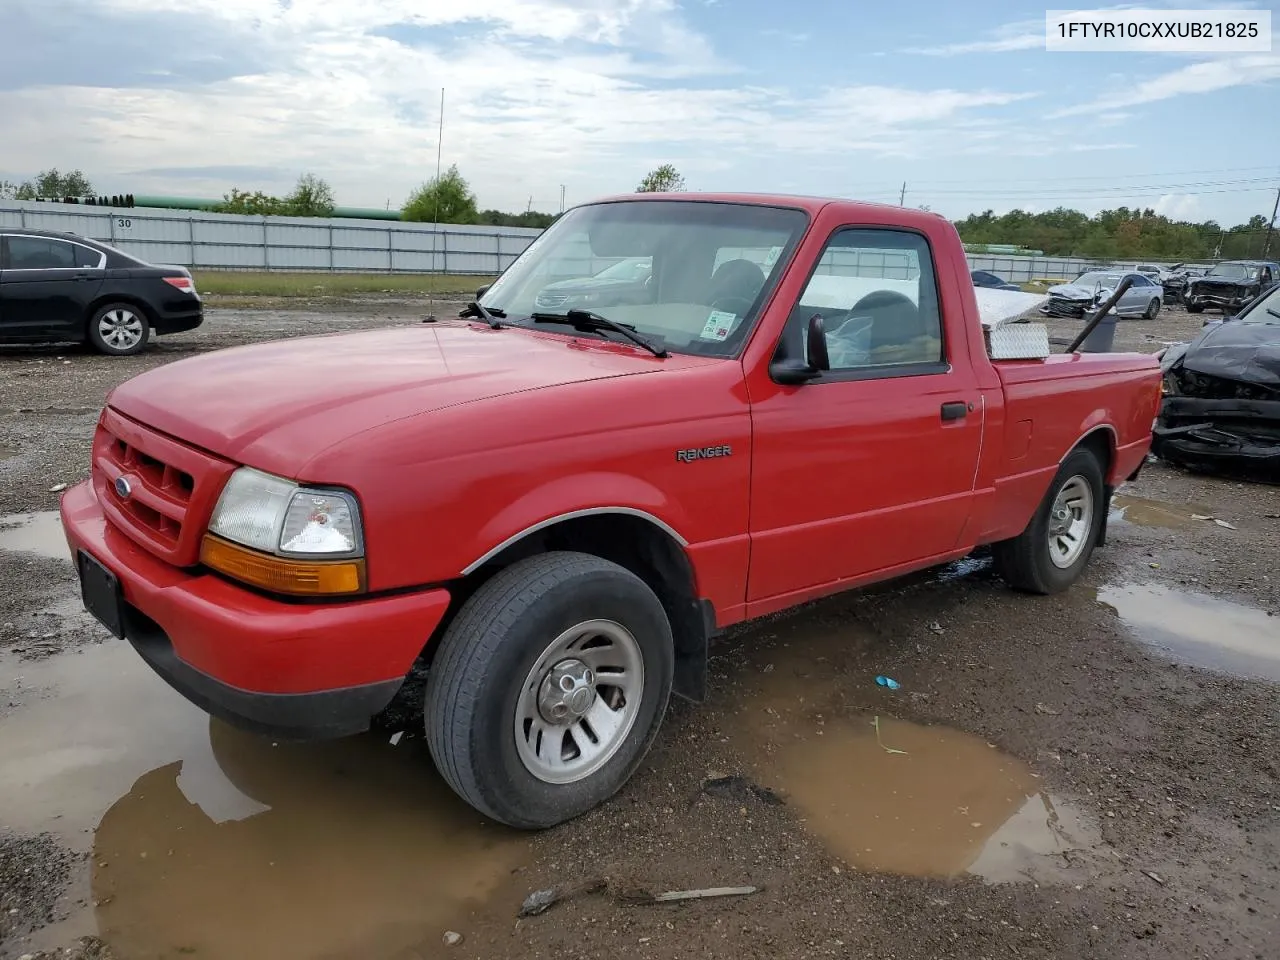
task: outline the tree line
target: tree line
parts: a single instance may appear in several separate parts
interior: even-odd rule
[[[954,222],[963,242],[1013,244],[1044,251],[1048,256],[1077,256],[1101,260],[1129,260],[1193,261],[1203,259],[1245,259],[1262,257],[1267,242],[1268,219],[1259,214],[1240,225],[1224,227],[1214,220],[1195,222],[1169,219],[1150,208],[1134,209],[1124,206],[1090,215],[1063,207],[1040,213],[1014,210],[999,216],[988,210]],[[1280,235],[1272,238],[1270,254],[1280,253]]]
[[[988,209],[954,222],[963,242],[1009,244],[1040,250],[1049,256],[1077,256],[1101,260],[1156,260],[1241,259],[1262,257],[1268,241],[1268,220],[1260,214],[1237,226],[1225,227],[1212,220],[1197,222],[1170,219],[1152,209],[1121,207],[1091,215],[1064,207],[1036,214],[1018,209],[999,215]],[[402,221],[547,228],[559,215],[532,211],[513,213],[480,208],[475,193],[455,165],[411,191],[401,210]],[[324,178],[304,172],[291,192],[281,197],[233,188],[216,208],[221,212],[242,214],[327,217],[335,210],[334,193]],[[94,196],[93,185],[81,170],[62,172],[53,167],[22,183],[0,181],[0,199],[59,199]],[[635,189],[639,192],[677,192],[687,190],[685,178],[668,162],[648,172]],[[1269,254],[1280,254],[1280,233],[1271,239]]]

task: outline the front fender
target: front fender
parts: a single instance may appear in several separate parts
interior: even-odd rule
[[[610,472],[593,472],[559,478],[530,491],[505,507],[478,528],[473,543],[461,553],[469,559],[459,575],[466,576],[524,537],[559,522],[577,517],[610,513],[637,516],[652,522],[685,548],[690,541],[681,531],[689,526],[683,509],[652,484],[635,476]]]

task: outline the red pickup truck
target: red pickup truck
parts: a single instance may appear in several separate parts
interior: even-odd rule
[[[708,641],[722,628],[826,595],[952,560],[988,543],[1011,586],[1043,594],[1068,588],[1104,536],[1109,493],[1143,464],[1161,395],[1157,360],[1132,354],[1050,354],[1043,325],[992,321],[979,299],[1027,295],[974,289],[958,233],[933,213],[834,200],[750,195],[649,195],[607,199],[569,210],[456,319],[228,349],[166,365],[124,383],[109,394],[92,443],[92,478],[66,492],[60,510],[88,609],[188,699],[227,721],[287,738],[333,737],[366,730],[417,666],[426,666],[425,732],[439,770],[455,791],[482,813],[516,827],[541,828],[576,816],[613,795],[636,769],[657,733],[671,694],[703,698]],[[629,258],[649,261],[648,278],[618,294],[609,282],[568,284]]]

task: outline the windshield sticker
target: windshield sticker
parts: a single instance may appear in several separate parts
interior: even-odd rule
[[[782,246],[773,246],[766,257],[763,266],[766,268],[770,268],[775,264],[779,257],[782,250]]]
[[[722,341],[727,338],[738,315],[734,313],[712,310],[700,334],[700,338]]]

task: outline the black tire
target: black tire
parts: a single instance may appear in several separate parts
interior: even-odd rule
[[[1203,304],[1198,303],[1188,300],[1185,304],[1186,312],[1194,314],[1199,314],[1203,312],[1205,308]]]
[[[1043,501],[1026,529],[1017,537],[995,544],[993,550],[997,570],[1009,585],[1020,591],[1041,594],[1059,593],[1070,587],[1078,578],[1090,559],[1109,505],[1105,500],[1103,472],[1096,453],[1087,448],[1077,448],[1063,461]],[[1069,566],[1059,568],[1050,557],[1049,536],[1052,509],[1059,493],[1077,477],[1084,480],[1092,494],[1092,513],[1083,548]]]
[[[1162,302],[1160,298],[1153,298],[1150,302],[1145,315],[1145,319],[1152,320],[1158,316],[1161,310]]]
[[[655,739],[669,702],[674,666],[672,630],[660,600],[641,579],[622,567],[586,553],[552,552],[522,560],[496,574],[466,602],[442,638],[427,679],[425,722],[428,745],[442,777],[463,800],[489,818],[519,829],[544,829],[577,817],[613,796],[635,772]],[[549,783],[531,773],[518,751],[514,727],[523,682],[549,644],[570,627],[594,619],[612,620],[626,628],[638,643],[644,668],[642,691],[634,723],[614,754],[596,771],[572,783]]]
[[[147,347],[151,333],[151,324],[146,312],[137,305],[123,302],[107,303],[98,308],[88,320],[87,340],[98,352],[111,356],[129,356],[137,354]],[[113,328],[119,330],[118,335],[108,332]]]

